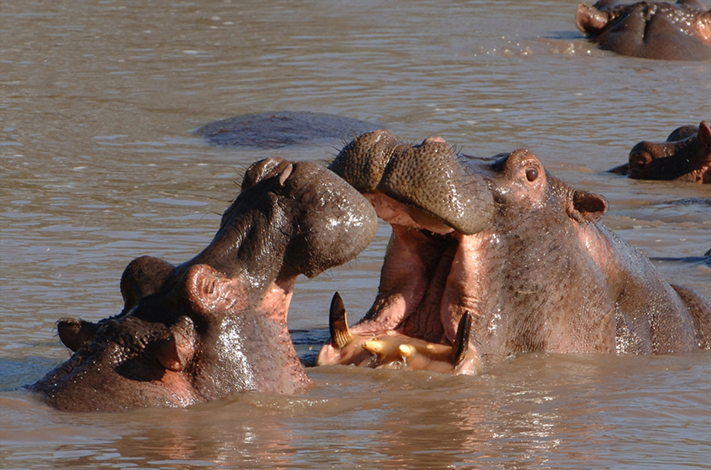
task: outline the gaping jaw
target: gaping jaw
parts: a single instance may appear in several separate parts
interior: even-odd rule
[[[419,210],[406,206],[379,192],[364,194],[374,206],[379,217],[391,224],[393,232],[387,251],[382,271],[379,292],[373,306],[363,319],[350,329],[347,324],[345,307],[338,293],[334,295],[330,310],[329,321],[331,340],[320,350],[317,365],[346,364],[375,368],[415,369],[459,373],[477,373],[481,366],[476,349],[469,342],[472,318],[479,316],[481,266],[480,245],[484,238],[483,234],[465,235]]]
[[[371,309],[357,325],[349,330],[345,317],[345,309],[338,295],[334,297],[330,314],[331,340],[320,351],[317,364],[353,364],[370,367],[422,369],[460,373],[474,373],[480,369],[479,355],[470,340],[470,328],[481,314],[484,244],[491,242],[484,230],[493,212],[492,195],[488,183],[481,177],[474,178],[451,146],[439,137],[430,137],[416,145],[404,143],[386,129],[359,136],[343,148],[329,167],[368,199],[381,219],[391,224],[393,232],[384,261],[378,295]]]

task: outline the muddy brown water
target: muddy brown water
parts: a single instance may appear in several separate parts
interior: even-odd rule
[[[657,62],[619,57],[593,49],[574,28],[575,1],[249,1],[207,0],[202,2],[26,0],[0,2],[0,257],[0,467],[7,468],[493,468],[711,468],[711,352],[646,358],[641,356],[527,354],[475,378],[332,367],[308,370],[317,387],[298,397],[245,394],[184,410],[141,410],[116,414],[78,414],[55,412],[22,389],[69,356],[54,332],[54,321],[65,315],[97,320],[120,311],[119,276],[128,261],[146,253],[177,263],[191,258],[209,242],[228,203],[235,197],[241,172],[253,161],[271,155],[327,161],[340,143],[313,143],[273,151],[211,147],[190,132],[209,121],[247,113],[277,110],[326,112],[383,124],[412,142],[437,134],[469,154],[487,156],[525,146],[539,156],[551,172],[578,188],[603,193],[611,202],[604,223],[656,261],[664,277],[711,295],[711,267],[668,259],[700,256],[711,247],[711,188],[688,184],[633,181],[603,173],[621,162],[638,140],[663,140],[674,127],[711,119],[711,64]],[[355,261],[312,280],[299,279],[288,320],[300,353],[307,358],[324,338],[330,295],[339,290],[354,321],[368,308],[374,296],[389,228],[381,225],[376,241]]]

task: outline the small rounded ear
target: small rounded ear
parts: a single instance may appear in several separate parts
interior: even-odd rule
[[[242,290],[238,279],[229,279],[208,265],[204,264],[198,264],[190,267],[186,274],[185,289],[188,301],[193,311],[199,314],[207,316],[230,309],[242,295]]]
[[[125,269],[121,277],[120,286],[121,292],[124,299],[124,314],[128,313],[131,309],[137,305],[141,299],[158,291],[174,271],[173,265],[159,258],[148,256],[142,256],[133,260]]]
[[[167,369],[178,372],[185,370],[194,356],[197,342],[197,335],[192,321],[188,316],[183,316],[178,322],[170,328],[170,332],[168,336],[158,341],[155,347],[155,354],[158,361]]]
[[[278,175],[284,171],[286,167],[291,165],[286,159],[279,157],[270,157],[253,163],[247,170],[243,178],[241,189],[243,191],[257,184],[263,180]]]
[[[80,319],[66,318],[58,320],[57,327],[58,334],[62,343],[71,350],[75,352],[83,345],[94,337],[99,327],[97,324],[88,322]]]
[[[293,170],[293,164],[289,164],[283,169],[279,175],[279,185],[283,187],[291,174]]]
[[[699,126],[699,129],[697,135],[698,143],[700,147],[705,147],[711,151],[711,129],[707,123],[702,121]]]
[[[581,32],[588,34],[593,34],[598,32],[604,28],[609,21],[609,15],[605,12],[600,11],[594,6],[589,6],[583,3],[580,3],[577,8],[576,13],[576,25]]]
[[[569,206],[568,213],[569,217],[581,223],[588,223],[597,221],[605,214],[608,204],[605,198],[600,195],[584,191],[574,190],[572,198],[572,202]]]

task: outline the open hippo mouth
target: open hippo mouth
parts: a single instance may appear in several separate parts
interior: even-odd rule
[[[297,275],[312,277],[352,259],[370,243],[377,228],[376,214],[369,202],[338,176],[314,163],[270,158],[255,163],[246,171],[239,196],[223,214],[220,228],[210,244],[193,259],[176,266],[154,257],[141,256],[130,263],[121,278],[121,291],[125,302],[122,314],[95,323],[74,319],[62,319],[57,326],[60,338],[75,354],[32,386],[54,408],[75,411],[114,411],[147,406],[182,407],[244,391],[291,393],[307,388],[310,383],[295,352],[287,327],[287,315]]]
[[[482,230],[481,222],[463,216],[475,209],[484,216],[491,207],[491,194],[484,179],[473,179],[465,185],[453,185],[467,174],[450,145],[439,138],[428,138],[419,145],[401,144],[389,131],[376,131],[359,137],[343,149],[329,168],[354,186],[372,203],[379,218],[391,224],[392,234],[385,257],[378,294],[373,305],[362,320],[352,327],[348,328],[343,302],[336,292],[329,310],[331,339],[320,351],[317,364],[353,364],[366,367],[419,369],[473,373],[480,369],[479,357],[470,350],[469,338],[473,320],[479,313],[478,245],[484,241],[475,235]]]

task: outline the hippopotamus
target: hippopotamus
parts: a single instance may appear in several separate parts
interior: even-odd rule
[[[625,175],[637,179],[660,180],[672,180],[711,184],[711,129],[703,120],[698,127],[691,125],[679,127],[672,132],[664,143],[656,143],[643,141],[635,145],[630,152],[628,163],[608,170],[613,173]]]
[[[276,148],[316,141],[337,140],[341,146],[344,141],[349,141],[356,135],[379,129],[378,125],[359,120],[331,114],[314,112],[296,111],[281,111],[243,115],[212,122],[198,129],[197,134],[207,138],[212,145],[236,147]]]
[[[378,131],[357,137],[345,147],[328,167],[355,187],[373,204],[379,217],[391,224],[392,234],[386,252],[376,300],[360,322],[349,327],[341,295],[334,295],[329,316],[331,337],[318,354],[317,365],[352,364],[365,367],[426,370],[473,375],[522,352],[658,354],[689,351],[711,346],[711,301],[687,287],[668,284],[642,254],[599,223],[609,204],[603,196],[571,187],[549,173],[535,154],[523,149],[489,158],[459,156],[442,138],[431,137],[416,145],[404,144],[388,131]]]
[[[243,391],[295,393],[310,386],[287,330],[287,314],[296,278],[301,273],[309,278],[352,259],[371,242],[377,227],[377,216],[367,200],[335,174],[312,162],[293,163],[280,158],[271,158],[254,163],[245,173],[240,194],[223,215],[219,230],[210,244],[192,260],[177,266],[150,256],[137,257],[126,268],[119,283],[125,306],[119,315],[93,323],[76,319],[62,319],[57,326],[60,339],[75,354],[30,388],[42,394],[51,407],[73,411],[116,411],[139,407],[183,407]]]
[[[609,50],[621,55],[650,59],[667,60],[705,61],[711,59],[711,10],[707,11],[704,5],[696,0],[680,0],[675,3],[657,2],[639,2],[631,4],[619,4],[614,0],[602,0],[591,6],[582,3],[578,5],[576,13],[576,25],[588,38],[602,49]]]

